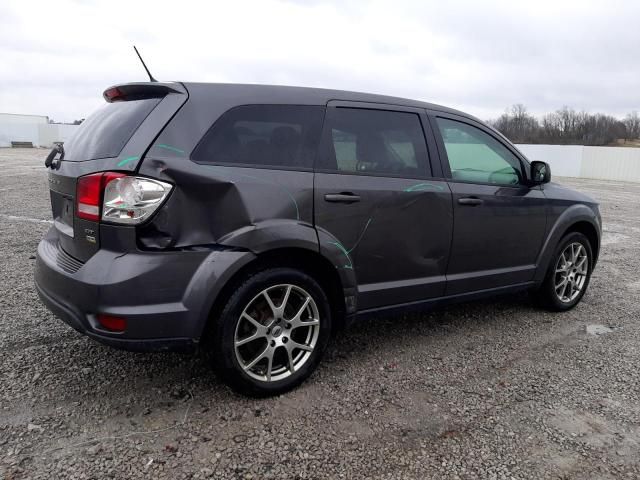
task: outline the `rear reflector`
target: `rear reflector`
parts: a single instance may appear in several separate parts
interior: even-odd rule
[[[97,319],[100,325],[105,329],[114,332],[125,332],[127,323],[125,318],[119,317],[103,314],[98,314]]]

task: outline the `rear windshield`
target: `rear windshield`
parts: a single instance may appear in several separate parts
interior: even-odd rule
[[[144,120],[157,105],[162,98],[152,98],[148,99],[108,103],[96,111],[85,120],[71,139],[64,144],[65,154],[65,160],[78,161],[112,157],[118,156],[121,150]]]

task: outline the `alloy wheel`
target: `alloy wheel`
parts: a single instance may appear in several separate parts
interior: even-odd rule
[[[562,252],[558,259],[555,269],[555,280],[554,285],[556,294],[560,302],[569,303],[579,296],[583,289],[587,279],[588,271],[588,253],[584,246],[579,242],[575,242],[568,245]]]
[[[274,382],[288,377],[300,369],[310,358],[318,340],[320,329],[320,319],[318,307],[312,296],[302,288],[291,284],[281,284],[264,289],[249,302],[241,314],[236,327],[234,339],[235,355],[242,369],[254,379],[265,382]]]

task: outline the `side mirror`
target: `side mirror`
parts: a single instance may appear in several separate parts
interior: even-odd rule
[[[551,171],[550,167],[546,162],[540,161],[531,161],[531,178],[533,183],[537,185],[546,183],[550,182],[551,178]]]

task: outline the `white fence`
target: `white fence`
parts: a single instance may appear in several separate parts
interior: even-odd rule
[[[640,148],[579,146],[571,145],[545,145],[522,144],[516,145],[529,160],[540,160],[549,163],[551,167],[552,175],[585,178],[640,182]]]
[[[34,146],[39,147],[50,148],[54,142],[65,142],[70,138],[79,126],[77,125],[38,123],[20,123],[13,121],[2,121],[0,118],[0,147],[10,147],[12,141],[27,142],[31,142]]]

